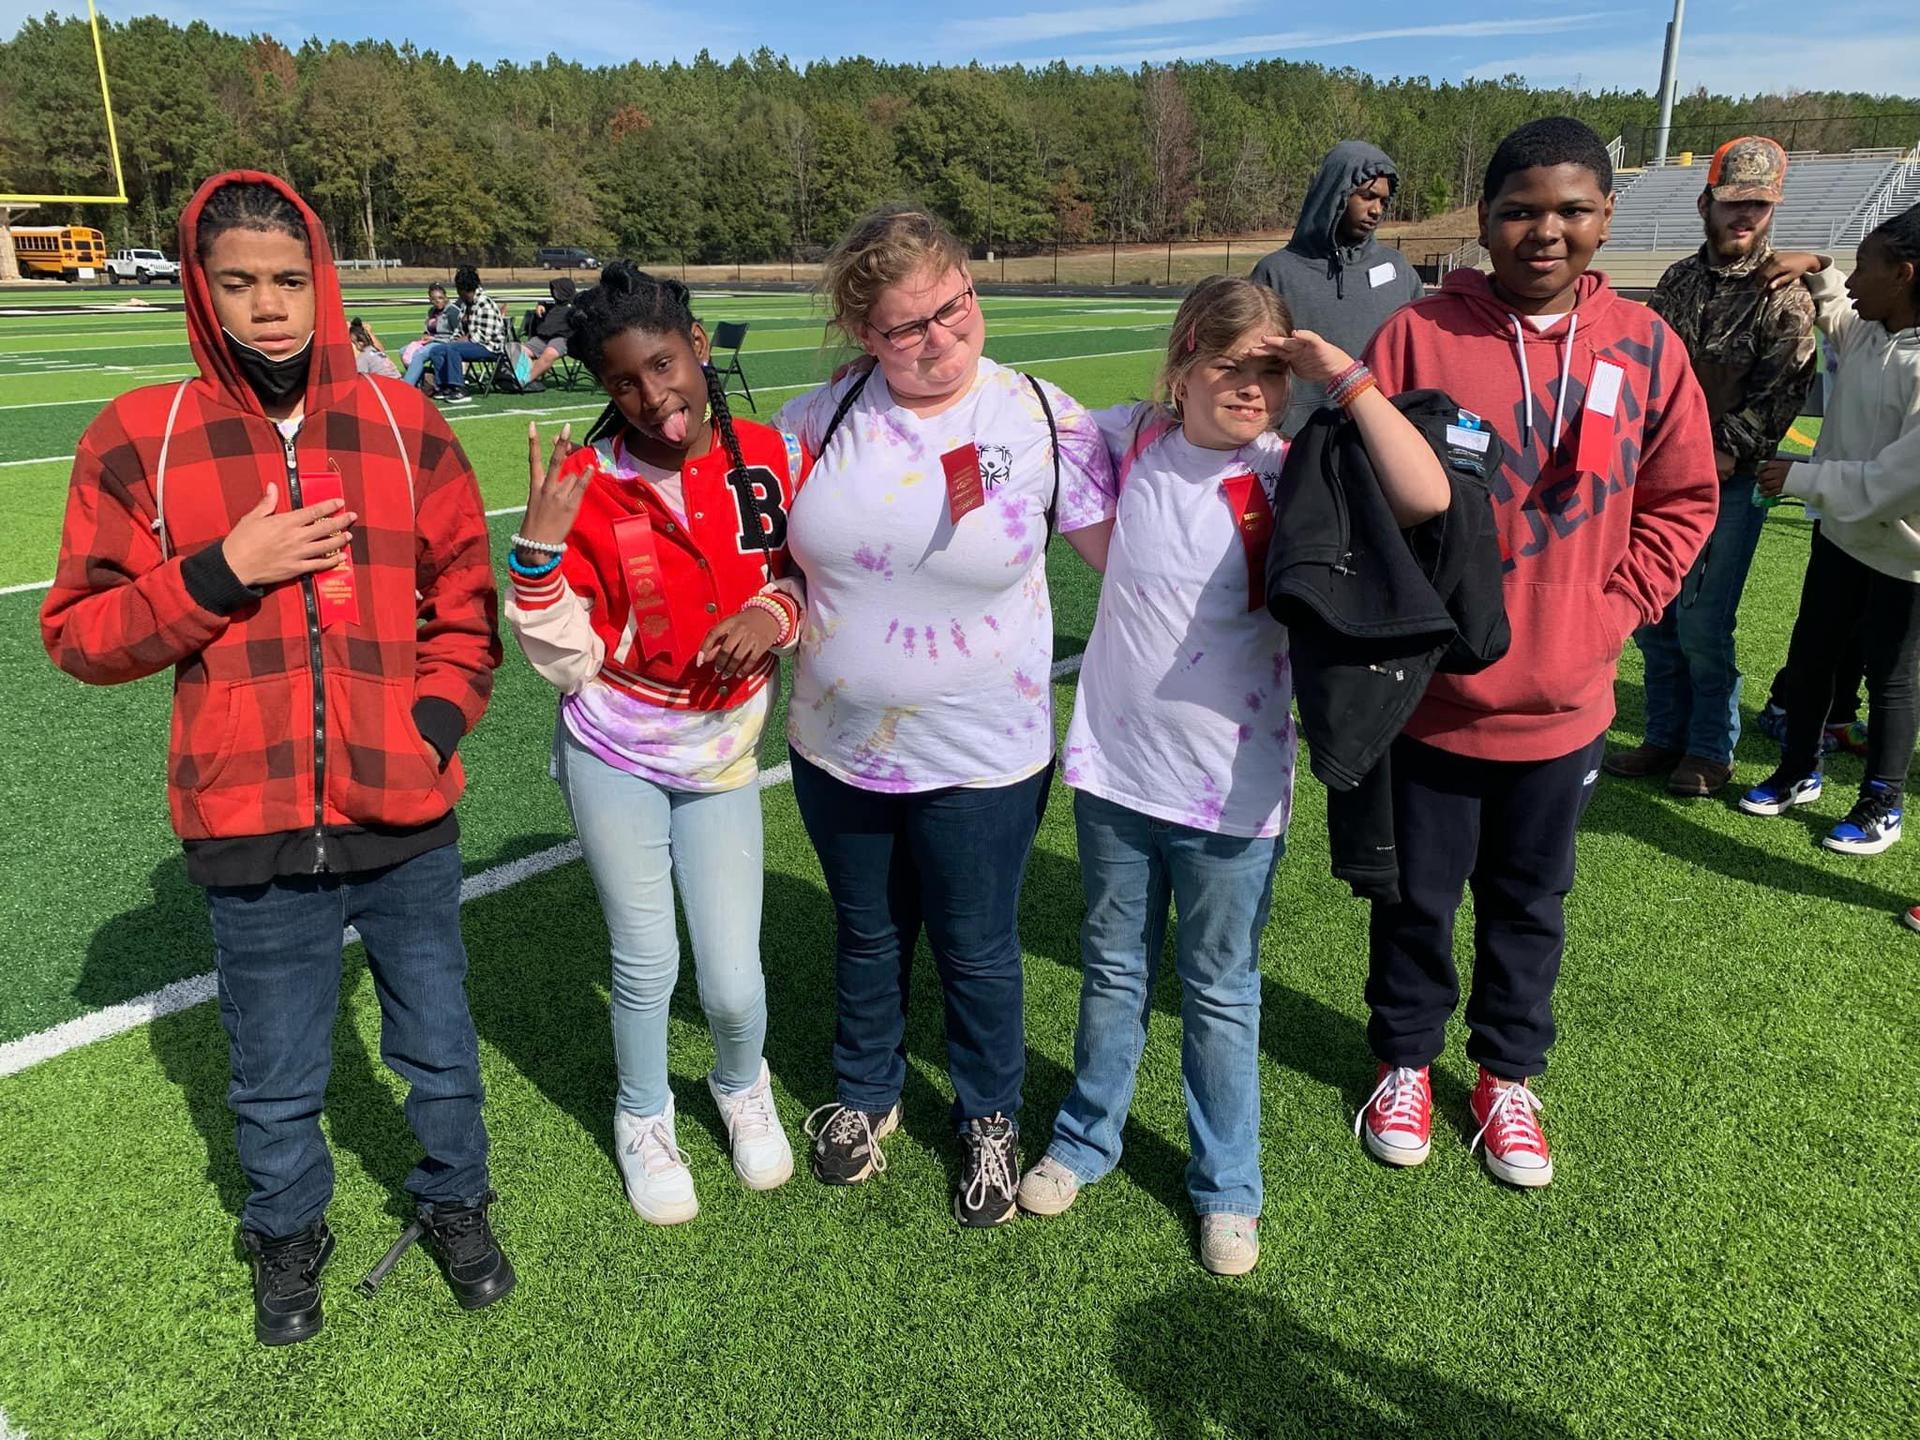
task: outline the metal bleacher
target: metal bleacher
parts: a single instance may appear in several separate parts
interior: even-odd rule
[[[1790,156],[1782,200],[1773,223],[1772,243],[1783,248],[1852,247],[1881,220],[1920,200],[1920,145],[1910,149],[1861,150],[1842,154],[1797,154]],[[1615,249],[1662,250],[1697,245],[1701,228],[1695,201],[1705,184],[1708,157],[1700,156],[1693,165],[1667,164],[1622,179],[1608,243]]]

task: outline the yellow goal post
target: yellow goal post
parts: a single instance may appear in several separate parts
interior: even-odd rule
[[[34,206],[52,204],[127,204],[128,200],[118,144],[98,16],[93,0],[88,0],[87,9],[99,82],[112,175],[116,189],[114,194],[73,195],[53,194],[0,194],[0,209],[11,206]]]

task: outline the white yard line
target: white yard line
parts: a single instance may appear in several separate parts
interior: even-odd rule
[[[124,1003],[98,1010],[0,1046],[0,1078],[50,1059],[212,1000],[217,990],[213,971],[171,983]],[[569,841],[466,877],[461,888],[461,905],[501,892],[580,858],[579,842]],[[761,772],[759,788],[774,789],[791,781],[791,766],[784,763]],[[1082,657],[1076,654],[1054,663],[1051,674],[1056,682],[1078,671]],[[360,939],[351,926],[343,932],[343,946]],[[0,1440],[8,1440],[7,1431],[0,1427]]]

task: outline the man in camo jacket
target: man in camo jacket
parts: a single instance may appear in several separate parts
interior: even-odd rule
[[[1698,206],[1707,234],[1701,250],[1667,270],[1649,304],[1684,340],[1710,410],[1721,489],[1717,526],[1661,620],[1634,633],[1645,660],[1645,739],[1640,746],[1608,756],[1604,769],[1627,779],[1666,774],[1670,791],[1683,796],[1708,796],[1728,783],[1740,727],[1741,676],[1735,661],[1734,634],[1738,605],[1766,512],[1752,504],[1756,472],[1775,452],[1803,405],[1816,364],[1812,303],[1800,286],[1769,290],[1758,274],[1773,252],[1769,235],[1788,160],[1778,143],[1763,137],[1741,137],[1716,152]]]

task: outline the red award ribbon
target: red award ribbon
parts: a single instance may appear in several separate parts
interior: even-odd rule
[[[1245,554],[1248,570],[1248,611],[1258,610],[1264,606],[1267,558],[1275,523],[1271,502],[1255,475],[1246,473],[1223,480],[1221,489],[1232,514]]]
[[[356,576],[349,547],[343,549],[335,567],[312,574],[319,624],[325,630],[339,623],[358,624],[360,620],[357,602]],[[310,507],[332,500],[345,501],[343,477],[335,461],[329,460],[327,469],[313,472],[302,471],[299,476],[302,507]]]
[[[947,485],[950,521],[956,525],[964,516],[984,504],[984,492],[977,445],[970,443],[945,453],[940,457]]]
[[[625,582],[635,636],[635,649],[638,655],[649,656],[671,650],[673,629],[671,611],[661,584],[661,569],[655,546],[655,536],[649,516],[643,511],[616,519],[612,526]]]

